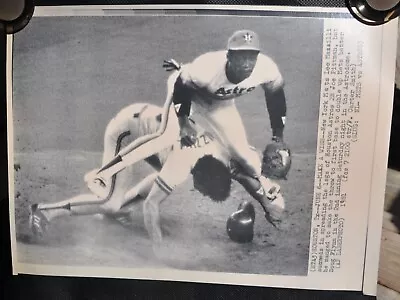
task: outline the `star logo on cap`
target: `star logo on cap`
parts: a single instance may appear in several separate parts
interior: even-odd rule
[[[244,40],[247,42],[251,42],[253,38],[253,36],[251,34],[247,33],[244,35]]]

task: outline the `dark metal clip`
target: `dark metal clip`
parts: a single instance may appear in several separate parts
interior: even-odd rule
[[[33,0],[0,0],[0,26],[6,34],[13,34],[21,30],[28,24],[32,17],[34,12],[34,4]]]
[[[400,0],[346,0],[346,5],[353,17],[359,21],[367,25],[374,26],[381,25],[386,23],[398,17],[400,13]]]

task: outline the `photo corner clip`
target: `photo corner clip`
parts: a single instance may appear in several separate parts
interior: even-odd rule
[[[390,21],[397,18],[400,13],[400,0],[346,0],[346,6],[353,17],[362,23],[366,25],[373,26],[377,26],[385,24]]]
[[[35,6],[33,0],[2,0],[0,3],[0,27],[2,31],[6,34],[14,34],[22,30],[27,26],[31,19],[33,15]]]

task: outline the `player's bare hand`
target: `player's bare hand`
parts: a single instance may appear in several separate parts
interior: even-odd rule
[[[189,147],[195,144],[197,139],[197,130],[187,122],[186,124],[182,125],[181,126],[180,134],[181,142],[182,145],[185,146]]]
[[[196,136],[190,135],[185,135],[181,137],[181,145],[183,146],[190,147],[194,145],[195,145],[196,141]]]

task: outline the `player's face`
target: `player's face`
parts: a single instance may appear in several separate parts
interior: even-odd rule
[[[238,78],[244,79],[250,76],[256,64],[259,52],[251,50],[239,50],[235,51],[228,51],[228,67],[230,72],[234,74]]]

